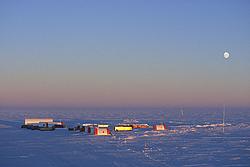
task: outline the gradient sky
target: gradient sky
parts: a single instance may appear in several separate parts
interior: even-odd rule
[[[246,0],[211,0],[207,1],[199,0],[182,1],[178,0],[106,0],[82,0],[43,0],[39,1],[27,0],[0,0],[0,106],[36,106],[103,107],[136,107],[201,106],[219,106],[225,103],[231,106],[250,106],[250,2]],[[230,51],[231,57],[227,62],[223,57],[223,51]]]

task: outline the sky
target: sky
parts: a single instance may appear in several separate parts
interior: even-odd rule
[[[131,107],[216,106],[228,105],[241,107],[250,106],[250,2],[246,0],[189,0],[109,0],[105,1],[99,0],[44,0],[40,1],[26,0],[0,0],[0,106],[29,107]],[[230,52],[230,58],[226,60],[222,57],[225,51]]]

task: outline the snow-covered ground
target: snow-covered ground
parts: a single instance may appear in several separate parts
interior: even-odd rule
[[[233,125],[225,127],[223,133],[223,127],[203,127],[198,125],[204,125],[216,123],[221,123],[221,112],[216,110],[212,111],[208,110],[202,111],[186,111],[182,116],[178,111],[172,110],[137,110],[120,111],[88,110],[35,110],[0,110],[0,167],[34,166],[39,167],[57,167],[108,166],[130,167],[137,166],[153,167],[158,166],[197,166],[201,167],[206,166],[249,166],[250,162],[250,112],[247,108],[243,110],[233,110],[227,112],[226,122]],[[82,132],[73,132],[66,129],[58,129],[50,132],[24,129],[20,128],[24,117],[52,117],[58,120],[62,119],[68,126],[72,126],[78,123],[108,123],[112,125],[123,122],[124,119],[131,119],[136,120],[140,123],[147,123],[151,125],[162,122],[166,122],[170,130],[159,132],[152,131],[151,129],[137,129],[130,132],[116,132],[112,131],[112,136],[94,136],[86,134]]]

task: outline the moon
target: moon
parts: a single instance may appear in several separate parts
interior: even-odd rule
[[[224,52],[224,58],[227,59],[231,56],[230,55],[228,52]]]

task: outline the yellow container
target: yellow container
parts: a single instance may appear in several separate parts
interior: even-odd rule
[[[116,131],[132,131],[133,130],[132,126],[115,126],[114,129]]]

